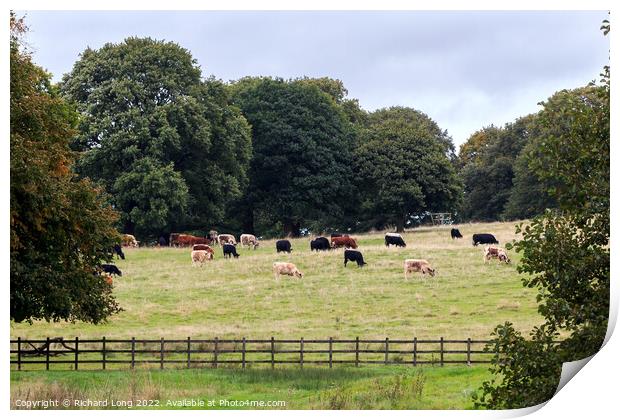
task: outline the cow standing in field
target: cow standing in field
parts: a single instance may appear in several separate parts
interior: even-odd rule
[[[214,254],[214,250],[209,245],[203,244],[197,244],[192,247],[192,251],[205,251],[209,254],[209,258],[207,258],[213,260]]]
[[[240,256],[237,252],[235,246],[231,244],[225,243],[223,246],[223,252],[224,258],[232,258],[234,255],[234,258],[238,258]]]
[[[357,249],[358,246],[354,238],[348,237],[335,237],[331,238],[331,244],[332,248],[337,248],[341,247]]]
[[[458,228],[452,228],[451,231],[451,238],[454,239],[462,238],[463,237]]]
[[[386,233],[385,238],[385,246],[388,247],[391,245],[394,245],[398,247],[406,247],[406,244],[403,239],[401,235],[397,233]]]
[[[291,244],[289,240],[278,240],[276,243],[276,249],[277,253],[284,252],[291,253],[292,248]]]
[[[248,246],[248,249],[253,246],[253,249],[255,249],[259,246],[259,242],[257,238],[253,235],[249,234],[242,234],[240,237],[240,241],[243,247],[244,246]]]
[[[405,279],[408,280],[408,274],[412,272],[420,272],[423,274],[429,274],[431,277],[435,276],[435,270],[431,267],[429,261],[422,259],[408,259],[404,261],[404,271]]]
[[[364,260],[361,252],[347,249],[344,253],[344,266],[346,267],[348,261],[352,261],[356,262],[359,268],[360,268],[367,264]]]
[[[273,262],[273,271],[275,279],[279,280],[281,274],[302,278],[303,274],[293,263],[279,262]]]
[[[110,264],[101,264],[101,268],[103,272],[108,274],[122,276],[122,272],[118,268],[116,265]]]
[[[193,250],[191,253],[192,266],[196,266],[199,263],[201,267],[207,260],[212,259],[212,254],[205,250]]]
[[[500,244],[497,240],[492,234],[488,234],[484,233],[485,234],[475,234],[472,236],[472,240],[473,246],[477,246],[479,244]]]
[[[221,234],[217,236],[217,240],[220,245],[228,244],[235,245],[237,244],[235,236],[230,234]]]
[[[187,247],[192,246],[198,244],[210,244],[211,240],[209,238],[196,236],[185,234],[179,234],[176,241],[179,246],[183,247]]]
[[[502,248],[493,246],[485,246],[483,254],[483,260],[485,264],[492,258],[497,258],[499,262],[505,262],[506,264],[510,263],[510,259],[508,258],[506,250]]]
[[[310,245],[311,251],[323,251],[331,249],[329,240],[327,238],[323,237],[318,237],[311,241]]]
[[[136,247],[138,247],[138,242],[134,236],[130,234],[123,234],[122,237],[121,242],[123,246]]]

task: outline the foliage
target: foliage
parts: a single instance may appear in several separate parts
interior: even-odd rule
[[[239,196],[247,181],[247,169],[251,151],[249,126],[238,110],[230,106],[228,92],[222,82],[213,79],[201,80],[199,68],[188,51],[173,43],[153,40],[149,38],[129,38],[118,44],[108,43],[98,50],[86,49],[70,73],[63,78],[61,90],[66,99],[75,102],[81,117],[78,134],[73,141],[73,148],[81,152],[77,167],[79,173],[97,180],[109,191],[113,191],[123,199],[114,202],[122,213],[125,232],[145,232],[156,235],[182,225],[186,228],[201,228],[222,222],[226,204]],[[182,199],[184,203],[177,202],[178,195],[184,195],[184,189],[171,196],[160,195],[157,205],[159,215],[155,224],[148,224],[154,219],[143,216],[152,212],[150,200],[130,199],[131,184],[118,180],[129,178],[143,159],[173,170],[175,183],[180,185],[179,177],[187,187],[187,198]]]
[[[20,36],[26,29],[23,21],[11,14],[10,73],[10,151],[11,155],[10,166],[10,307],[11,319],[18,322],[44,319],[48,321],[75,320],[98,323],[119,310],[109,285],[93,271],[100,262],[111,259],[110,247],[120,238],[113,227],[117,216],[107,203],[102,193],[87,180],[78,180],[71,169],[74,157],[69,148],[69,140],[73,136],[77,118],[75,111],[61,99],[51,83],[49,74],[32,62],[30,55],[20,47]]]
[[[412,216],[427,211],[442,211],[451,210],[459,200],[460,185],[454,168],[449,159],[450,154],[453,149],[451,139],[425,114],[410,108],[394,107],[376,111],[368,116],[368,121],[355,148],[355,172],[358,176],[357,186],[362,196],[362,218],[374,220],[377,225],[394,224],[400,232]]]

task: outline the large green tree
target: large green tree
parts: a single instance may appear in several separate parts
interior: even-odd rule
[[[235,104],[239,106],[252,127],[253,153],[250,172],[250,181],[245,198],[244,227],[247,231],[265,231],[274,226],[280,226],[284,234],[298,235],[301,228],[330,215],[341,216],[353,193],[351,182],[353,174],[351,166],[352,132],[351,123],[332,95],[306,79],[286,81],[281,79],[263,78],[245,78],[236,82],[232,88]]]
[[[154,235],[176,228],[207,228],[222,221],[226,204],[239,196],[247,181],[247,169],[251,152],[250,128],[238,109],[230,106],[229,92],[221,82],[213,79],[202,80],[200,69],[188,51],[173,43],[144,38],[129,38],[118,44],[108,43],[98,50],[86,49],[60,85],[65,98],[75,103],[80,114],[79,133],[73,141],[73,147],[81,153],[77,166],[79,173],[98,181],[117,197],[124,197],[114,202],[122,214],[123,228],[126,232]],[[148,188],[133,190],[131,183],[122,181],[137,171],[146,183],[150,172],[157,178],[164,170],[174,181],[175,194],[160,193],[157,200],[157,223],[151,224],[153,212],[153,201]]]
[[[376,111],[368,116],[365,128],[361,131],[355,152],[355,172],[358,176],[357,185],[362,196],[361,219],[371,219],[375,225],[394,225],[398,231],[402,231],[410,218],[426,211],[452,211],[459,202],[461,187],[455,169],[450,160],[454,150],[451,139],[428,116],[411,108],[393,107]]]
[[[71,170],[74,158],[69,146],[77,120],[76,112],[60,98],[57,91],[50,82],[50,75],[33,63],[30,56],[20,45],[20,36],[26,30],[23,20],[11,14],[10,69],[10,317],[17,322],[44,319],[49,321],[76,320],[98,323],[119,310],[110,286],[94,272],[100,263],[112,258],[110,248],[120,238],[114,227],[117,216],[98,189],[86,180],[79,180]]]

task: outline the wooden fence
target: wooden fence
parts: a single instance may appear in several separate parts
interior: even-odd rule
[[[471,364],[489,363],[493,354],[483,348],[489,341],[473,340],[447,340],[442,337],[438,340],[423,340],[415,338],[408,340],[362,340],[358,337],[354,339],[299,340],[275,339],[200,339],[135,339],[128,340],[108,339],[65,339],[61,337],[42,340],[22,339],[11,340],[11,367],[20,371],[28,367],[35,370],[55,368],[64,370],[121,368],[162,368],[166,366],[187,367],[216,367],[225,365],[242,367],[257,364],[276,366],[280,364],[297,365],[302,368],[305,364],[339,365],[386,364],[443,366],[447,364]]]

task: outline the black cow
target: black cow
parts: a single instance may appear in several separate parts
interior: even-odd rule
[[[311,247],[311,251],[315,251],[327,250],[331,249],[330,242],[327,238],[323,237],[319,237],[311,241],[310,245]]]
[[[125,260],[125,256],[122,250],[122,248],[120,244],[115,244],[113,247],[113,254],[115,254],[123,260]]]
[[[474,234],[472,238],[472,240],[473,246],[477,246],[479,244],[499,244],[499,243],[495,237],[491,234],[485,234]]]
[[[394,245],[398,247],[406,247],[406,244],[401,236],[396,234],[386,234],[385,237],[385,246],[388,247],[391,245]]]
[[[122,276],[122,272],[120,271],[116,265],[110,264],[102,264],[101,267],[103,271],[103,272],[114,275]]]
[[[345,250],[344,255],[344,266],[346,267],[348,261],[355,261],[360,268],[367,264],[368,263],[364,262],[363,256],[361,252],[354,250]]]
[[[282,252],[286,252],[291,253],[291,248],[292,250],[291,244],[289,240],[278,240],[276,243],[276,249],[278,253]]]
[[[463,237],[459,230],[460,229],[452,228],[451,231],[451,238],[453,239],[457,238],[461,238]]]
[[[232,258],[233,256],[238,259],[239,255],[236,251],[236,247],[234,245],[230,244],[224,244],[223,246],[223,250],[224,258]]]

